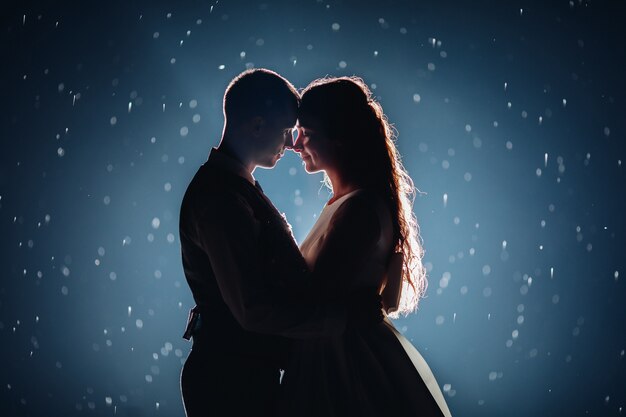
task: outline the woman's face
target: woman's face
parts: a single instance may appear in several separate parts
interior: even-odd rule
[[[294,141],[293,149],[301,155],[306,172],[312,173],[333,168],[335,159],[335,148],[333,142],[324,134],[311,125],[302,125],[298,123],[293,131]]]

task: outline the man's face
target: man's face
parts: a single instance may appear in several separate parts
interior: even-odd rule
[[[285,138],[291,136],[291,132],[296,120],[296,115],[295,111],[289,111],[272,120],[267,120],[264,125],[259,138],[259,146],[257,154],[257,166],[265,168],[273,168],[284,153],[285,147]]]

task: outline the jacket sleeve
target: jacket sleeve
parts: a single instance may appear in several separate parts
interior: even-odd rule
[[[259,238],[261,224],[255,217],[251,207],[239,196],[233,193],[220,196],[220,200],[206,210],[196,221],[196,229],[197,243],[208,256],[223,299],[240,325],[246,330],[260,333],[275,334],[293,338],[311,338],[329,336],[342,333],[345,329],[346,311],[342,306],[323,304],[304,303],[295,298],[285,297],[272,286],[268,274],[269,269],[265,267],[267,259],[262,259]]]

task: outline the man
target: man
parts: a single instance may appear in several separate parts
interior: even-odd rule
[[[231,82],[225,92],[223,105],[225,122],[220,145],[211,151],[208,161],[201,166],[188,187],[181,206],[180,221],[181,248],[184,271],[197,305],[190,317],[186,337],[193,335],[194,345],[182,371],[181,386],[187,416],[272,416],[279,387],[279,370],[283,365],[289,345],[284,337],[317,337],[342,332],[347,322],[354,321],[349,312],[368,310],[371,314],[355,320],[380,320],[380,301],[357,297],[349,306],[317,305],[303,301],[308,283],[306,266],[285,220],[263,193],[252,174],[257,166],[272,168],[280,158],[295,122],[299,96],[293,85],[276,73],[265,69],[244,71]]]

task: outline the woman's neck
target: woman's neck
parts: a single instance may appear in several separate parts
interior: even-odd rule
[[[357,184],[351,181],[349,181],[344,177],[334,171],[326,171],[326,173],[329,177],[333,192],[333,197],[329,200],[329,204],[335,201],[345,195],[359,188]]]

